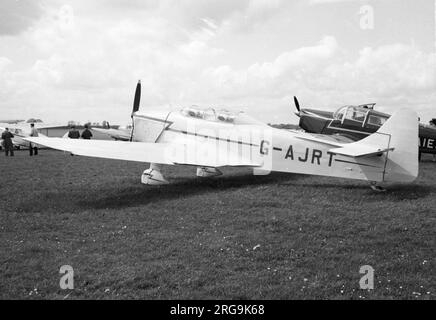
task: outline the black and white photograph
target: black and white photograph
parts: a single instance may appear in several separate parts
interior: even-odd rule
[[[436,300],[436,0],[0,0],[0,300],[117,300],[167,302],[158,312],[171,318],[242,317],[267,316],[272,310],[267,301],[334,300]]]

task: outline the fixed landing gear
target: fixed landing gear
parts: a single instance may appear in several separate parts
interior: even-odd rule
[[[370,186],[373,191],[380,192],[386,192],[386,189],[377,184],[377,182],[371,182]]]
[[[153,186],[160,185],[166,185],[170,183],[166,180],[161,172],[161,165],[153,164],[153,162],[150,166],[150,168],[144,171],[141,177],[141,183],[142,183],[146,185],[155,185]]]
[[[212,177],[221,176],[222,174],[223,173],[219,170],[215,168],[211,167],[197,167],[197,170],[196,175],[199,177]]]

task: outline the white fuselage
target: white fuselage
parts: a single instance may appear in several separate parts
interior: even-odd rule
[[[385,153],[379,156],[358,158],[334,154],[330,150],[336,145],[305,140],[307,136],[314,137],[314,135],[274,128],[255,120],[247,119],[230,123],[223,121],[212,121],[185,116],[180,112],[174,111],[172,112],[158,112],[138,113],[134,115],[134,141],[162,143],[199,144],[197,145],[216,143],[236,153],[242,158],[248,158],[260,164],[258,172],[276,171],[339,177],[373,181],[397,181],[398,177],[392,172],[386,171],[390,161]],[[404,181],[414,179],[405,177]]]

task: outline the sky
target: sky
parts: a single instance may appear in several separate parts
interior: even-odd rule
[[[402,108],[415,109],[424,123],[436,116],[436,49],[435,0],[202,0],[0,0],[0,119],[40,118],[47,122],[86,121],[129,124],[136,82],[140,79],[142,83],[141,109],[174,109],[194,105],[246,112],[260,120],[272,123],[298,123],[294,114],[293,95],[298,96],[301,106],[333,111],[344,105],[376,102],[378,110],[391,113]]]

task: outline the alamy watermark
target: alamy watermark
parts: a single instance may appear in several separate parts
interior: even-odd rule
[[[64,290],[69,289],[74,289],[74,272],[73,268],[69,265],[63,265],[62,267],[61,265],[59,272],[62,276],[60,279],[59,284],[60,288]]]
[[[360,28],[363,30],[373,30],[375,27],[375,23],[374,8],[370,5],[364,5],[362,6],[361,6],[359,11],[360,19]]]
[[[373,290],[374,288],[374,268],[368,265],[365,265],[360,267],[359,273],[364,275],[360,278],[359,284],[360,286],[360,289],[365,290]]]

